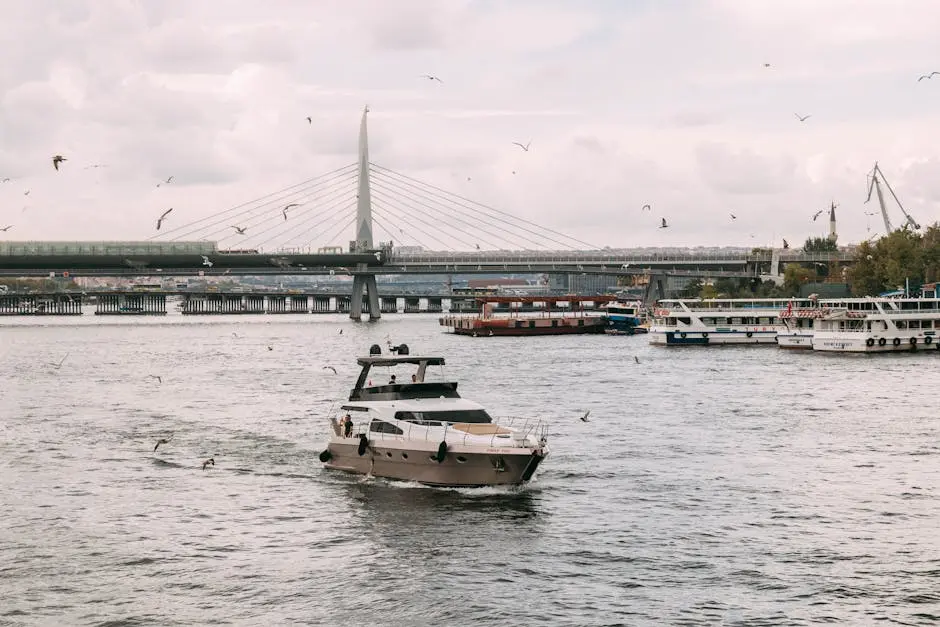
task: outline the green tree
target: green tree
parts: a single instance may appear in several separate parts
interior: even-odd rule
[[[788,264],[784,271],[784,290],[787,296],[793,296],[798,295],[802,285],[813,280],[816,277],[814,272],[800,264]]]
[[[838,252],[838,247],[836,241],[830,238],[816,237],[808,237],[803,247],[804,252]]]

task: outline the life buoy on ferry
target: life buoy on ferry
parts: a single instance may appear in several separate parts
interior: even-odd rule
[[[680,332],[680,337],[683,339],[687,338],[686,337],[686,332]]]
[[[746,337],[751,338],[753,334],[751,331],[747,331],[746,333]]]
[[[702,334],[702,338],[708,338],[708,332],[703,332]]]
[[[324,463],[329,461],[332,457],[332,453],[331,453],[328,448],[319,454],[319,460]]]
[[[880,338],[878,341],[878,345],[882,347],[886,345],[886,339],[884,338]]]
[[[924,340],[924,342],[926,345],[930,345],[931,344],[933,340],[932,336],[926,336]]]
[[[446,441],[442,441],[439,445],[435,459],[438,463],[442,463],[445,459],[448,448]]]
[[[917,340],[915,337],[911,337],[909,341],[910,345],[912,346],[916,346],[917,342]]]
[[[359,456],[363,456],[365,453],[369,443],[367,435],[363,433],[364,434],[360,434],[360,440],[357,451]]]
[[[893,339],[893,346],[895,346],[895,347],[899,346],[901,342],[900,338],[897,338],[897,337]]]
[[[874,345],[875,341],[873,338],[868,338],[866,341],[866,346],[871,347]]]

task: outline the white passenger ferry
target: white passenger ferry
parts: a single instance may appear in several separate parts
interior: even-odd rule
[[[798,308],[814,306],[814,301],[807,299],[665,299],[659,301],[649,333],[651,344],[672,346],[677,345],[770,344],[776,343],[777,333],[785,328],[780,319],[781,312],[789,306]]]
[[[940,346],[940,299],[936,298],[867,298],[840,299],[837,306],[816,321],[812,342],[813,350],[829,352],[886,352],[928,350],[937,350]]]
[[[783,328],[777,333],[777,343],[780,348],[812,350],[813,346],[813,339],[817,321],[841,307],[841,299],[829,299],[816,301],[811,295],[811,307],[794,307],[792,303],[788,303],[787,308],[781,312],[780,318]]]

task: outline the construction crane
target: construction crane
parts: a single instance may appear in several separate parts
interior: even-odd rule
[[[871,180],[869,185],[868,196],[865,202],[871,201],[872,190],[876,191],[886,231],[886,235],[892,233],[894,229],[889,218],[887,211],[881,186],[882,181],[887,188],[900,209],[905,218],[905,223],[903,228],[910,227],[915,230],[919,230],[921,227],[904,208],[876,162],[870,176]]]

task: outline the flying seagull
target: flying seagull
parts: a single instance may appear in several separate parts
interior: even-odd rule
[[[918,78],[918,82],[926,78],[927,79],[931,79],[933,75],[940,74],[940,72],[936,71],[933,71],[929,74],[923,75]]]
[[[580,420],[584,422],[588,422],[588,416],[589,416],[591,412],[590,408],[584,415],[580,417]]]
[[[729,214],[732,220],[736,220],[736,216],[733,214]]]
[[[161,444],[167,444],[172,440],[173,436],[172,432],[168,438],[162,438],[158,440],[152,452],[156,452],[158,448]]]
[[[427,74],[425,74],[421,76],[432,81],[437,81],[441,83],[442,83],[441,79],[439,77]]]
[[[813,221],[816,221],[819,216],[825,211],[823,210],[818,210],[813,216]]]
[[[300,203],[291,203],[282,208],[282,212],[285,222],[287,219],[287,212],[290,208],[298,206],[300,206]]]
[[[235,229],[238,234],[245,234],[246,231],[248,227],[240,227],[233,225],[232,224],[232,228]]]
[[[668,226],[667,222],[665,218],[661,218],[661,224],[659,228],[668,228],[669,224]]]
[[[323,369],[328,369],[332,370],[334,374],[337,374],[337,369],[336,371],[335,367],[329,366],[324,366]],[[340,331],[342,332],[342,328]]]
[[[159,187],[163,184],[167,184],[171,183],[174,178],[175,177],[171,175],[164,181],[162,181],[155,186]]]
[[[104,167],[108,167],[107,164],[93,164],[88,166],[87,166],[83,169],[99,168]]]
[[[206,460],[205,460],[202,465],[202,470],[206,470],[207,466],[211,465],[213,468],[215,464],[214,459],[215,458],[210,458]]]
[[[156,230],[160,230],[162,223],[166,217],[171,211],[172,213],[173,208],[171,206],[171,208],[164,212],[158,219],[156,225]]]
[[[306,119],[308,122],[308,124],[312,124],[312,118],[311,116],[307,116]]]
[[[0,228],[0,232],[5,232],[7,231],[15,225],[9,225],[3,228]]]
[[[52,159],[53,165],[58,172],[59,168],[59,164],[64,161],[68,160],[64,157],[60,155],[55,155]]]
[[[784,249],[788,249],[789,248],[789,244],[786,239],[783,239],[783,247]]]
[[[511,142],[515,145],[519,146],[523,151],[527,152],[529,151],[529,147],[531,143],[531,139],[529,142],[524,145],[519,142]]]
[[[206,255],[202,255],[202,261],[203,259],[202,265],[209,267],[213,267],[213,264]]]
[[[646,210],[650,210],[651,212],[651,207],[649,204],[645,204],[641,207],[641,211]]]
[[[30,194],[31,190],[27,189],[24,193],[25,196],[28,196]]]
[[[803,122],[810,117],[811,117],[811,114],[810,114],[803,116],[799,115],[798,113],[794,113],[794,114],[800,122]]]
[[[57,370],[61,367],[66,359],[69,355],[69,353],[66,353],[66,354],[58,364],[49,364],[51,365]]]

